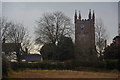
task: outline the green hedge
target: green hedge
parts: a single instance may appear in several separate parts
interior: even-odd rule
[[[89,67],[99,69],[117,69],[117,64],[118,66],[117,61],[118,60],[106,60],[103,62],[98,62],[100,61],[96,62],[89,62],[77,61],[67,60],[69,61],[61,62],[53,62],[47,61],[36,63],[28,63],[24,62],[18,63],[17,62],[11,63],[11,66],[13,70],[26,69],[28,68],[33,69],[47,69],[51,70],[53,69],[60,70],[64,70],[62,69],[67,70],[78,70],[82,69],[80,70],[84,69],[81,67]]]
[[[56,63],[46,62],[32,63],[20,62],[21,63],[13,62],[12,61],[11,66],[13,70],[26,69],[28,68],[33,69],[64,69],[64,67],[63,63],[58,62]]]
[[[105,68],[108,69],[118,69],[118,60],[116,59],[108,59],[106,60],[105,61]]]
[[[8,73],[10,69],[10,64],[4,54],[2,54],[2,76],[8,76]]]

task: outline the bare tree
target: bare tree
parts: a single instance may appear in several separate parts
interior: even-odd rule
[[[29,34],[26,28],[23,28],[25,27],[21,24],[16,24],[12,22],[5,20],[7,19],[2,19],[2,27],[1,27],[2,41],[5,37],[6,42],[11,43],[21,43],[22,49],[23,50],[25,50],[25,48],[28,48],[28,51],[32,50],[31,49],[32,42],[31,42]]]
[[[13,22],[7,22],[7,19],[3,18],[1,21],[1,40],[2,40],[7,37],[8,31],[9,31],[9,27],[11,27],[12,23]]]
[[[96,48],[98,52],[98,56],[101,57],[102,57],[103,54],[102,53],[105,47],[105,40],[107,40],[108,34],[107,36],[106,29],[105,30],[104,25],[102,21],[102,19],[97,19],[96,21],[95,30],[96,44]]]
[[[48,13],[44,14],[43,17],[42,16],[38,22],[37,20],[38,26],[35,31],[36,37],[36,43],[47,43],[45,42],[56,44],[60,39],[60,37],[64,35],[65,36],[70,36],[72,32],[72,26],[71,22],[72,23],[70,18],[66,16],[61,12],[57,11],[58,12]]]

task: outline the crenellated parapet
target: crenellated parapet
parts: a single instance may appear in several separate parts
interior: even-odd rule
[[[90,20],[94,22],[95,20],[95,14],[93,9],[93,14],[91,14],[91,9],[89,10],[88,19],[83,19],[81,18],[81,14],[79,10],[79,16],[77,16],[77,10],[75,10],[74,22],[76,23],[76,22],[81,20],[82,21],[90,21]]]

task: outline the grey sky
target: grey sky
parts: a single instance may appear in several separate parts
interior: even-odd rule
[[[118,17],[118,21],[120,25],[120,3],[119,1],[118,8],[118,14],[119,12]]]
[[[118,21],[119,25],[120,25],[120,2],[119,0],[118,9],[118,14],[119,12],[118,17]],[[118,28],[119,33],[118,33],[120,37],[120,26],[119,26],[119,30]]]
[[[47,1],[54,2],[118,2],[120,0],[2,0],[2,2],[49,2]]]
[[[2,48],[1,44],[2,46],[1,41],[1,35],[0,36],[0,80],[1,80],[2,76],[2,57],[1,50],[2,52]],[[1,16],[2,10],[2,6],[0,1],[0,19],[2,15]],[[0,32],[1,34],[1,29],[0,28]],[[0,26],[1,28],[1,24]]]
[[[74,17],[74,12],[76,8],[77,11],[81,10],[80,11],[83,19],[84,18],[88,18],[88,13],[89,9],[95,10],[95,17],[97,18],[101,18],[103,21],[105,27],[109,35],[109,39],[108,42],[111,43],[114,36],[118,35],[118,3],[116,2],[86,2],[45,2],[47,3],[40,2],[36,3],[38,2],[3,2],[2,5],[2,16],[7,18],[7,19],[18,23],[22,23],[25,27],[27,27],[31,34],[33,38],[34,36],[34,30],[35,26],[37,26],[35,21],[38,20],[39,20],[40,16],[41,18],[43,13],[47,12],[62,11],[65,15],[69,16],[73,21]]]

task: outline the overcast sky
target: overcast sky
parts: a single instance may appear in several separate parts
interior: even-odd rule
[[[3,2],[118,2],[120,0],[0,0]]]
[[[118,14],[119,12],[118,16],[118,20],[119,26],[120,24],[120,3],[119,1],[118,8]],[[120,26],[119,27],[119,37],[120,35]]]
[[[3,2],[2,5],[2,16],[7,18],[8,20],[13,21],[18,23],[22,23],[29,31],[29,32],[34,39],[34,28],[37,26],[35,21],[38,20],[39,20],[39,18],[43,16],[41,15],[47,12],[62,11],[65,15],[69,16],[73,21],[74,19],[74,14],[75,8],[78,12],[80,10],[83,19],[88,18],[88,13],[89,9],[94,10],[95,10],[95,18],[97,19],[101,18],[104,24],[105,28],[107,31],[109,38],[108,43],[111,43],[114,36],[118,35],[118,3],[116,2],[86,2],[88,3],[82,2],[45,2],[47,3],[43,2]]]

